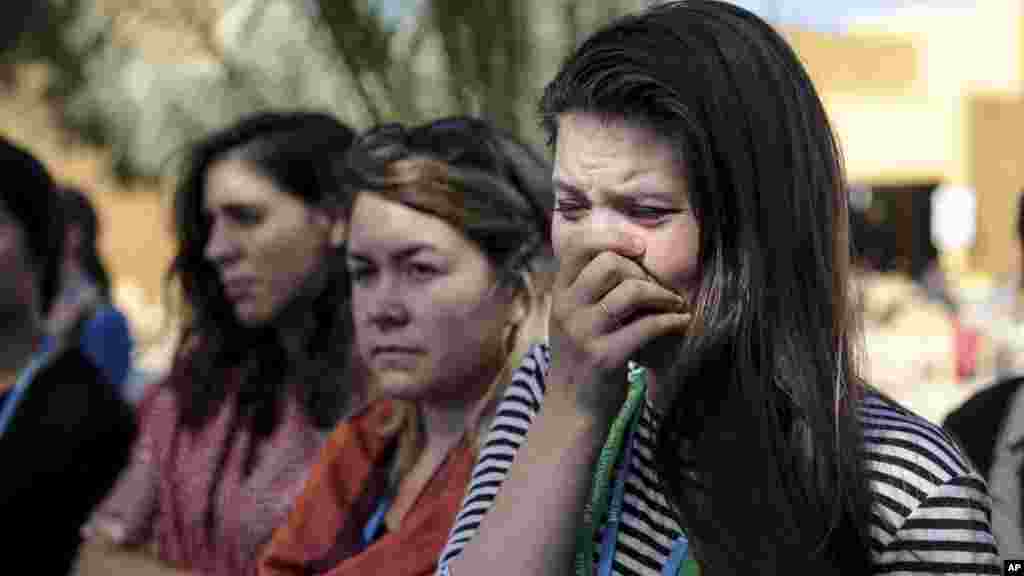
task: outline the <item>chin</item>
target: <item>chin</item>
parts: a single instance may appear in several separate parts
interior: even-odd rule
[[[422,395],[422,388],[419,384],[419,379],[413,374],[403,372],[391,371],[374,373],[373,377],[374,387],[378,393],[386,397],[399,400],[414,401],[418,400]]]
[[[234,315],[238,323],[247,328],[252,328],[262,326],[266,324],[272,320],[273,315],[261,308],[245,302],[234,305]]]
[[[254,328],[266,324],[267,320],[264,316],[261,315],[241,313],[236,311],[235,317],[238,323],[247,328]]]

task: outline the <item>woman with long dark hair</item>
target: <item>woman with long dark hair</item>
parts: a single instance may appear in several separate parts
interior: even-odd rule
[[[207,574],[253,574],[258,550],[285,518],[320,447],[324,433],[361,402],[362,391],[348,377],[350,326],[343,252],[345,195],[337,165],[356,135],[327,114],[297,113],[258,113],[204,139],[192,149],[173,203],[178,248],[169,276],[180,284],[189,313],[170,376],[144,399],[140,409],[142,431],[133,466],[90,526],[122,545],[156,543],[158,559],[178,569]]]
[[[277,531],[260,564],[261,576],[301,574],[423,576],[432,573],[463,496],[479,445],[498,399],[511,382],[524,376],[515,370],[531,345],[544,341],[547,315],[545,277],[551,257],[548,229],[553,198],[548,164],[517,141],[475,118],[452,117],[417,126],[385,125],[368,132],[350,149],[349,164],[354,195],[346,250],[351,282],[355,348],[381,398],[334,430],[287,524]]]
[[[1000,573],[999,557],[991,531],[987,487],[944,431],[882,396],[858,377],[855,360],[856,323],[851,311],[847,199],[840,153],[821,102],[797,56],[778,33],[756,16],[727,2],[699,1],[666,3],[615,21],[580,45],[545,91],[540,112],[555,148],[553,245],[560,264],[553,291],[549,349],[534,352],[535,386],[510,391],[486,442],[440,568],[458,576],[474,574],[757,574]]]

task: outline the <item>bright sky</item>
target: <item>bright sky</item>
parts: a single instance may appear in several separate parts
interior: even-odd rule
[[[842,31],[852,20],[885,15],[901,8],[916,5],[923,5],[939,7],[959,7],[974,5],[974,0],[765,0],[734,0],[734,3],[744,7],[774,23],[801,27],[819,31]],[[389,17],[399,17],[414,3],[407,0],[375,0],[380,6],[384,14]],[[516,0],[491,0],[495,1],[518,1]]]
[[[854,20],[878,17],[912,6],[926,6],[939,8],[973,6],[974,0],[783,0],[737,0],[733,2],[744,7],[773,22],[820,31],[841,31]]]

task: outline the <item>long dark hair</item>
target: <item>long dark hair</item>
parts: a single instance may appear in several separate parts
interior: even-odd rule
[[[341,215],[348,200],[337,165],[355,138],[355,132],[326,114],[307,112],[255,114],[205,138],[191,149],[174,198],[174,221],[178,251],[168,272],[167,283],[178,280],[190,316],[177,350],[185,374],[171,379],[179,409],[179,427],[198,431],[216,415],[231,391],[236,401],[229,436],[216,465],[210,503],[240,427],[249,430],[252,436],[244,468],[246,475],[253,469],[258,448],[276,429],[288,394],[293,394],[315,426],[329,429],[348,408],[351,392],[345,381],[348,370],[351,323],[346,303],[348,282],[341,251],[325,259],[326,283],[318,293],[300,293],[287,305],[304,316],[304,357],[296,361],[289,358],[273,325],[246,327],[238,322],[214,266],[203,255],[211,230],[204,212],[205,182],[209,167],[229,154],[240,154],[247,164],[275,183],[280,190],[293,195],[309,205]],[[215,512],[212,504],[207,512],[207,526],[211,535]],[[235,390],[228,390],[228,382],[239,383]]]
[[[76,225],[79,230],[79,252],[78,257],[80,265],[94,283],[105,300],[111,300],[111,281],[109,273],[99,253],[97,244],[101,229],[95,208],[86,194],[75,186],[63,185],[58,189],[63,210],[65,229]]]
[[[702,276],[695,297],[695,318],[672,370],[673,401],[659,429],[655,459],[663,487],[707,574],[781,573],[862,574],[870,572],[870,496],[863,467],[858,404],[862,388],[851,361],[851,337],[856,325],[848,297],[848,215],[841,155],[823,106],[797,56],[777,32],[752,13],[722,1],[670,2],[618,20],[590,37],[578,48],[546,90],[541,103],[541,118],[551,140],[557,137],[558,116],[573,111],[592,113],[647,127],[675,146],[686,169],[691,203],[700,224],[699,264]]]

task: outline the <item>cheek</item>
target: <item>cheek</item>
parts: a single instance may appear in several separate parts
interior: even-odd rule
[[[647,250],[644,263],[667,287],[680,294],[690,293],[696,286],[699,280],[699,264],[698,260],[699,244],[699,236],[693,231],[688,230],[683,233],[648,239]]]
[[[327,250],[326,242],[310,233],[297,232],[268,242],[254,243],[253,255],[259,262],[269,280],[268,284],[276,295],[286,299],[313,273],[323,265]]]
[[[368,359],[369,345],[369,338],[373,332],[371,322],[370,313],[371,299],[365,293],[357,287],[353,287],[349,301],[351,318],[353,323],[353,335],[355,342],[355,346],[360,355]]]
[[[566,245],[567,236],[564,223],[561,223],[559,218],[555,217],[552,222],[551,235],[552,248],[555,258],[560,258],[564,252]]]
[[[502,325],[495,302],[491,301],[483,303],[472,296],[465,295],[460,298],[454,291],[441,301],[434,299],[428,305],[420,306],[418,312],[423,321],[420,326],[424,329],[424,335],[431,339],[442,357],[460,358],[459,364],[478,362],[487,353],[495,334]]]

